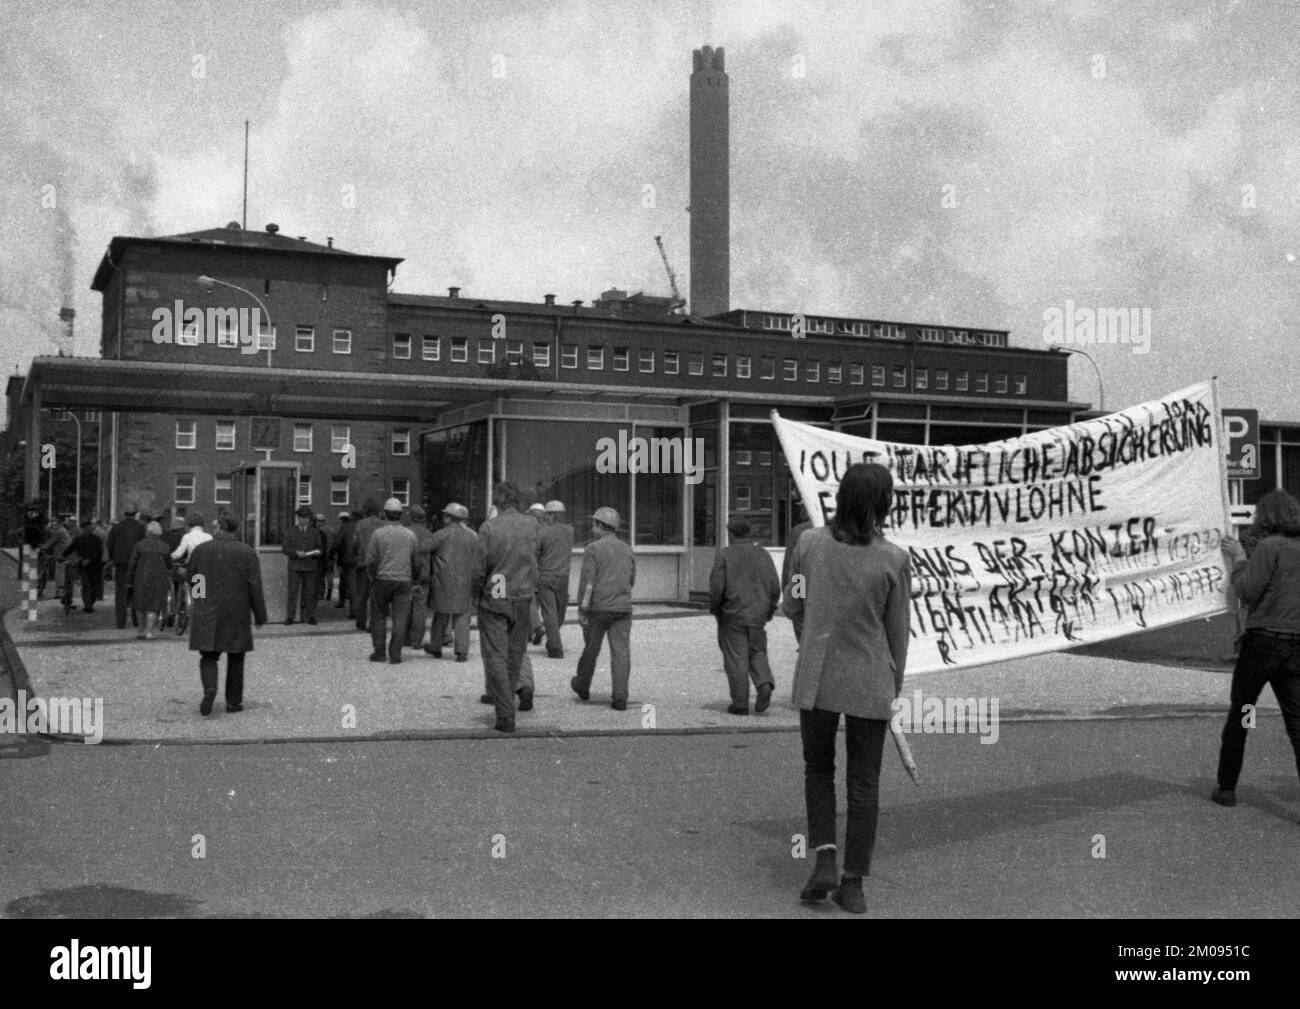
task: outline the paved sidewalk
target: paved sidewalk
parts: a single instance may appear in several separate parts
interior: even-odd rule
[[[30,677],[31,690],[43,696],[103,698],[106,741],[237,742],[280,740],[492,736],[492,708],[477,701],[484,684],[477,634],[473,636],[470,662],[461,664],[408,650],[401,666],[368,662],[371,642],[327,603],[319,627],[271,625],[256,633],[256,648],[248,659],[244,712],[227,715],[220,695],[212,717],[200,717],[197,655],[171,631],[148,643],[113,627],[111,596],[90,615],[76,609],[65,617],[54,600],[42,601],[39,621],[29,626],[16,608],[4,620]],[[564,627],[565,660],[548,659],[542,647],[529,647],[537,684],[534,711],[517,716],[520,734],[591,734],[651,731],[764,731],[796,729],[798,716],[788,700],[796,649],[789,622],[779,617],[769,625],[769,654],[779,687],[769,712],[741,717],[726,714],[728,698],[712,617],[701,611],[669,606],[638,607],[632,633],[633,667],[628,711],[609,709],[608,650],[601,658],[589,703],[581,703],[568,688],[583,641],[576,623]],[[1030,659],[908,678],[905,694],[921,688],[927,695],[998,698],[1000,719],[1084,718],[1217,713],[1227,704],[1228,677],[1222,672],[1130,663],[1066,653],[1052,653]],[[1277,711],[1270,691],[1264,692],[1260,709]]]

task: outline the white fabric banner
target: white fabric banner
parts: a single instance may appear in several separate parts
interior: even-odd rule
[[[876,441],[772,417],[791,470],[815,526],[832,518],[840,476],[854,462],[878,462],[890,469],[896,483],[886,538],[909,551],[912,562],[912,635],[908,674],[1002,661],[1115,637],[1226,611],[1230,590],[1219,542],[1228,522],[1221,420],[1215,385],[1209,381],[1105,417],[982,445],[918,446]]]

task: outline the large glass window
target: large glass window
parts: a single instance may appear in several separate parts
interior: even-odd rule
[[[695,424],[689,430],[691,437],[703,439],[705,454],[704,480],[693,488],[693,542],[694,546],[713,547],[718,544],[718,426],[716,422]]]
[[[733,422],[730,427],[730,483],[732,499],[731,516],[744,515],[751,523],[751,538],[760,544],[777,545],[785,543],[788,530],[792,522],[790,510],[792,484],[788,467],[771,423],[751,422]],[[796,516],[793,522],[801,520]]]
[[[486,516],[485,481],[487,469],[487,425],[485,420],[430,433],[422,438],[423,487],[426,507],[436,512],[453,502],[463,504],[470,511],[469,524],[476,529]]]

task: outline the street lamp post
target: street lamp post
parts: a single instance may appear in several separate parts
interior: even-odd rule
[[[1073,347],[1058,346],[1058,349],[1067,353],[1080,355],[1089,360],[1093,367],[1097,377],[1099,389],[1099,408],[1102,413],[1106,412],[1105,399],[1104,382],[1098,365],[1095,359],[1087,352],[1081,349]]]
[[[254,292],[238,285],[207,275],[200,275],[197,279],[201,286],[209,290],[215,285],[221,285],[241,292],[247,295],[257,303],[266,317],[268,331],[274,332],[271,314],[264,302]],[[272,350],[273,344],[269,343],[267,349],[268,357],[267,361],[268,369],[272,364]],[[260,331],[257,337],[260,338]]]

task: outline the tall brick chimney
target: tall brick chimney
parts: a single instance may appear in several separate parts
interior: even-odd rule
[[[689,172],[690,196],[690,314],[702,316],[719,314],[730,310],[729,272],[729,79],[725,71],[724,50],[706,46],[693,52],[693,71],[690,78],[690,153]]]

